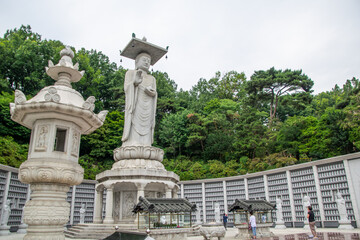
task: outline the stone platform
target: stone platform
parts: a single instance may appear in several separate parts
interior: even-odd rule
[[[360,240],[360,229],[346,230],[341,230],[334,228],[317,228],[318,235],[320,240],[324,240],[328,239],[335,240]],[[261,238],[257,238],[260,239],[276,240],[295,239],[309,239],[310,231],[305,230],[300,228],[295,228],[279,229],[271,228],[270,231],[274,233],[275,237]],[[0,240],[23,240],[25,234],[10,233],[12,235],[4,236],[0,236]],[[237,233],[237,229],[233,228],[228,228],[225,235],[225,240],[230,240],[234,239],[234,238]],[[193,236],[191,237],[187,237],[188,240],[203,240],[203,236]],[[77,238],[70,238],[66,237],[65,240],[81,240]],[[98,240],[98,238],[88,238],[85,240]]]

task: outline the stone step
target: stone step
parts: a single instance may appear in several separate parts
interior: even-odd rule
[[[101,239],[105,238],[115,232],[115,226],[117,226],[122,230],[135,230],[138,228],[137,227],[133,222],[129,223],[124,223],[123,221],[123,223],[107,225],[105,224],[78,224],[73,226],[69,228],[65,231],[65,236],[69,238],[88,239],[86,238],[97,239]]]

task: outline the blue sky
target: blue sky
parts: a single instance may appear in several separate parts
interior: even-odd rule
[[[201,78],[209,79],[214,76],[216,71],[225,72],[233,70],[244,72],[248,79],[257,70],[266,70],[272,67],[279,69],[301,69],[315,82],[314,89],[315,93],[331,90],[336,84],[341,85],[353,77],[360,78],[360,1],[356,0],[240,0],[207,1],[201,0],[166,1],[162,0],[115,1],[105,0],[99,1],[85,0],[39,1],[14,0],[10,1],[0,0],[0,34],[3,35],[7,29],[19,28],[22,24],[31,26],[34,32],[39,33],[43,38],[58,40],[77,49],[82,47],[99,50],[109,56],[112,61],[120,64],[119,50],[123,49],[130,39],[133,32],[141,39],[144,35],[149,42],[165,47],[169,46],[168,60],[162,59],[152,69],[166,72],[178,84],[178,88],[189,89]],[[132,60],[123,59],[123,67],[132,69],[134,64]]]

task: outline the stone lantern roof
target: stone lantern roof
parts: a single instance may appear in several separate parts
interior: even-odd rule
[[[38,94],[31,99],[27,100],[24,94],[19,90],[15,90],[15,103],[11,103],[10,106],[11,119],[26,127],[32,129],[35,120],[41,119],[54,118],[66,120],[76,123],[80,128],[82,134],[89,134],[101,126],[105,120],[106,115],[108,111],[102,111],[96,115],[93,111],[94,107],[95,97],[91,96],[84,100],[81,94],[72,88],[71,83],[74,82],[78,82],[84,74],[84,71],[78,71],[78,62],[74,66],[72,60],[74,56],[73,52],[68,46],[60,52],[61,59],[58,64],[54,65],[50,59],[46,72],[50,77],[56,81],[54,85],[43,88]]]

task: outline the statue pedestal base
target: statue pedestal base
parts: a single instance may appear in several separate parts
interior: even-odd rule
[[[275,235],[270,231],[270,227],[272,227],[273,223],[258,223],[256,227],[256,229],[257,237],[261,237],[259,238],[266,237],[272,237]],[[249,230],[248,228],[248,224],[240,224],[235,226],[238,230],[238,232],[235,236],[235,239],[247,239],[252,237],[252,230]]]
[[[201,226],[199,226],[194,229],[198,229],[200,234],[201,235],[203,236],[205,240],[209,240],[213,238],[218,238],[219,240],[223,240],[226,232],[225,227],[221,224],[223,223],[205,223]]]
[[[286,227],[284,223],[284,221],[276,221],[275,224],[276,224],[275,229],[285,229]]]
[[[10,230],[10,226],[5,225],[1,225],[3,226],[0,226],[0,236],[10,235],[10,231],[8,230]]]
[[[24,223],[23,223],[21,224],[20,224],[18,229],[17,232],[17,233],[22,234],[23,234],[27,233],[27,229],[28,225]]]
[[[351,230],[355,228],[351,225],[351,221],[349,220],[341,220],[339,221],[339,225],[338,229],[344,229]]]
[[[309,224],[308,222],[304,222],[304,226],[303,229],[310,229]]]

